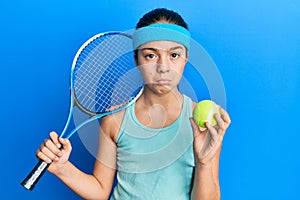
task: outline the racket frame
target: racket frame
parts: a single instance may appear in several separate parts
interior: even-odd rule
[[[128,34],[123,32],[113,31],[101,33],[95,35],[82,44],[75,55],[74,59],[73,59],[70,77],[70,103],[69,114],[66,122],[62,132],[61,131],[60,137],[69,139],[73,134],[77,132],[81,127],[93,121],[101,118],[108,115],[113,114],[125,109],[131,105],[139,98],[143,91],[144,87],[141,86],[140,90],[136,96],[132,99],[128,100],[129,102],[115,109],[111,110],[107,112],[97,113],[92,112],[84,108],[77,100],[75,95],[74,82],[73,77],[74,79],[74,73],[76,65],[78,58],[84,49],[91,43],[95,40],[106,35],[110,35],[119,34],[123,35],[129,38],[132,38],[132,36]],[[27,176],[21,183],[21,185],[30,191],[32,191],[37,183],[48,168],[51,165],[41,160],[39,161]],[[68,129],[70,123],[73,117],[73,108],[76,106],[83,112],[89,115],[89,119],[86,120],[79,124],[72,130],[66,135],[65,135]]]

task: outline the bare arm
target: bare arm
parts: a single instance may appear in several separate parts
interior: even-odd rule
[[[108,199],[111,189],[115,172],[115,170],[108,168],[104,166],[98,166],[96,170],[101,170],[102,177],[100,173],[90,175],[85,173],[81,171],[68,161],[66,164],[57,171],[54,174],[59,178],[72,190],[77,194],[83,198],[92,200],[93,199]]]
[[[109,118],[103,118],[101,124],[99,140],[99,148],[97,158],[95,162],[94,170],[92,174],[87,174],[83,172],[73,165],[68,159],[72,148],[69,140],[65,139],[59,138],[57,134],[53,132],[50,133],[50,139],[46,140],[41,146],[37,152],[37,157],[51,164],[47,170],[55,175],[61,180],[72,190],[80,196],[85,199],[108,199],[110,193],[112,188],[113,183],[116,170],[115,169],[115,159],[107,159],[104,155],[111,158],[116,156],[115,144],[110,136],[111,132],[109,131],[111,127],[110,128]],[[63,144],[63,148],[61,151],[58,147]],[[106,152],[106,154],[100,153],[101,152]]]
[[[220,116],[215,114],[215,118],[217,122],[217,126],[213,127],[208,123],[206,123],[207,129],[204,130],[197,126],[191,118],[191,121],[194,133],[194,151],[196,163],[194,178],[194,183],[192,193],[192,200],[220,200],[220,189],[218,173],[219,173],[219,164],[220,154],[223,138],[227,129],[231,122],[228,114],[224,109],[220,108]]]
[[[195,166],[194,183],[192,193],[192,199],[197,200],[197,199],[210,200],[216,200],[220,199],[220,190],[218,172],[219,174],[219,161],[220,149],[215,159],[213,159],[211,163],[203,164],[204,165],[199,164]]]

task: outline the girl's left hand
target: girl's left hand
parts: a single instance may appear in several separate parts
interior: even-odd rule
[[[206,122],[206,127],[208,128],[203,128],[199,126],[194,122],[193,118],[190,119],[192,126],[194,134],[194,147],[195,157],[197,165],[204,165],[209,164],[212,162],[213,158],[217,156],[220,148],[222,144],[223,138],[227,129],[231,122],[230,118],[228,114],[224,109],[220,107],[220,115],[217,114],[213,117],[217,120],[217,125],[213,126],[210,125],[209,122]]]

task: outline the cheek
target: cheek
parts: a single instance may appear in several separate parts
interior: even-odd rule
[[[178,65],[173,68],[174,72],[175,72],[180,76],[182,76],[185,66],[185,63],[181,63],[183,64]]]
[[[185,66],[185,64],[184,64],[179,67],[179,72],[182,74],[184,70]]]
[[[154,77],[155,71],[154,72],[155,68],[153,66],[149,65],[139,65],[139,69],[142,75],[145,82],[147,83],[151,82],[153,75]]]

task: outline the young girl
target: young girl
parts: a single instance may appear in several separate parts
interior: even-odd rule
[[[131,106],[125,110],[103,118],[100,125],[99,150],[92,175],[84,173],[74,166],[68,159],[71,152],[71,145],[69,140],[61,138],[54,132],[50,132],[50,139],[45,140],[36,153],[37,157],[51,164],[48,170],[59,178],[76,193],[85,199],[108,199],[112,191],[111,199],[148,199],[152,200],[159,199],[167,200],[181,199],[220,199],[220,192],[218,174],[220,152],[222,140],[226,130],[230,123],[230,118],[224,109],[220,108],[220,115],[214,115],[218,125],[213,127],[207,122],[206,129],[202,129],[195,124],[192,118],[192,112],[196,103],[192,102],[190,98],[180,93],[178,87],[188,56],[190,34],[187,25],[179,14],[166,9],[155,9],[142,17],[138,23],[133,38],[133,46],[135,50],[134,60],[142,73],[145,82],[144,91],[138,100]],[[118,183],[112,188],[116,174]]]

